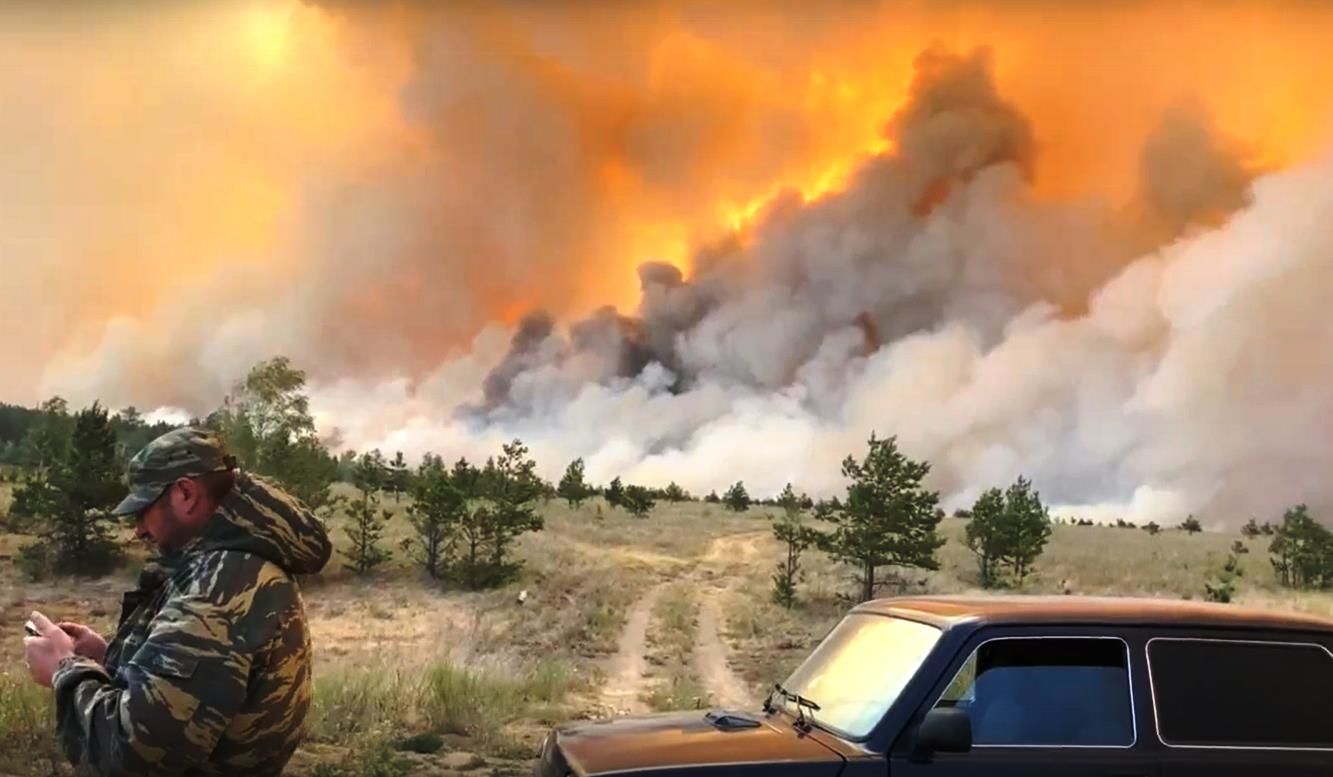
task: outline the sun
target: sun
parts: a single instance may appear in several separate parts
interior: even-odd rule
[[[242,16],[243,36],[255,63],[262,72],[272,72],[285,62],[292,7],[287,2],[266,1],[249,4],[245,9]]]

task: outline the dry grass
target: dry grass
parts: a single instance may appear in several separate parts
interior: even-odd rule
[[[1245,540],[1238,534],[1204,532],[1192,535],[1170,529],[1154,536],[1136,528],[1056,526],[1046,550],[1023,585],[1006,592],[1040,594],[1063,593],[1066,587],[1074,595],[1111,595],[1201,599],[1208,577],[1221,568],[1237,539],[1250,551],[1239,556],[1244,575],[1237,581],[1236,602],[1244,605],[1333,616],[1333,592],[1297,592],[1278,586],[1267,552],[1269,537]],[[852,570],[835,563],[822,553],[811,551],[802,556],[805,578],[798,588],[799,604],[789,612],[772,602],[771,564],[750,566],[745,585],[732,588],[725,602],[727,635],[737,656],[734,665],[741,677],[762,693],[791,672],[852,604],[844,596],[855,591]],[[880,595],[904,593],[953,594],[982,594],[975,557],[963,544],[965,521],[946,518],[940,530],[949,540],[939,553],[940,570],[908,572],[909,585],[901,589],[885,588]],[[782,548],[770,536],[762,541],[762,557],[776,563]]]
[[[513,549],[524,565],[517,579],[500,590],[476,593],[448,590],[422,575],[398,547],[412,532],[401,504],[388,497],[381,504],[391,512],[384,538],[396,557],[366,579],[358,579],[336,561],[325,574],[307,581],[304,592],[316,651],[316,706],[311,717],[312,739],[295,774],[331,760],[347,764],[376,763],[385,741],[424,731],[453,737],[451,746],[478,747],[505,758],[530,756],[543,726],[596,708],[604,660],[614,652],[629,609],[650,587],[669,581],[650,620],[648,659],[658,681],[647,702],[656,709],[687,708],[706,695],[691,661],[697,636],[697,585],[727,585],[722,597],[723,635],[731,647],[732,667],[759,696],[796,666],[851,604],[842,596],[855,590],[850,570],[814,550],[806,554],[798,606],[789,612],[771,602],[771,576],[782,549],[768,532],[765,508],[735,515],[718,505],[661,503],[649,518],[637,519],[595,500],[574,511],[557,499],[541,507],[548,530],[519,538]],[[1238,535],[1168,531],[1154,537],[1140,530],[1060,526],[1022,591],[1036,593],[1118,594],[1200,598],[1208,575],[1220,568]],[[132,568],[105,579],[23,583],[6,562],[0,567],[0,666],[22,666],[17,626],[32,608],[109,632],[119,608],[119,593],[134,583]],[[50,766],[31,759],[53,753],[49,696],[20,677],[0,674],[0,770],[42,775]],[[1277,586],[1267,554],[1267,537],[1247,542],[1236,599],[1244,604],[1333,615],[1333,594],[1293,592]],[[912,575],[916,591],[935,593],[979,592],[974,556],[961,544],[964,522],[948,519],[940,570]],[[26,538],[0,534],[0,557],[11,555]],[[343,516],[331,518],[335,545],[346,548]],[[350,765],[339,774],[372,773]],[[520,589],[529,591],[525,605],[516,600]]]
[[[1051,539],[1033,574],[1022,584],[1024,593],[1062,593],[1061,581],[1066,581],[1073,594],[1093,595],[1100,594],[1181,597],[1202,595],[1203,581],[1224,563],[1233,542],[1241,538],[1239,534],[1205,533],[1191,535],[1171,529],[1154,536],[1142,530],[1096,526],[1086,527],[1056,526]],[[964,546],[964,520],[946,519],[941,529],[950,540],[941,552],[942,569],[931,577],[931,589],[940,592],[980,592],[975,556]],[[1241,588],[1277,587],[1266,552],[1267,542],[1262,538],[1244,542],[1251,552],[1240,557],[1245,574]]]
[[[696,708],[706,703],[707,691],[703,686],[691,660],[697,635],[699,605],[693,594],[693,585],[684,581],[666,586],[657,602],[647,636],[648,650],[647,661],[652,666],[656,681],[644,700],[652,710],[662,711]]]
[[[19,662],[20,673],[12,674],[0,671],[0,744],[0,772],[9,770],[35,774],[53,774],[64,758],[55,739],[53,726],[54,712],[51,694],[30,681]]]
[[[757,507],[741,513],[732,512],[717,504],[658,502],[648,518],[634,518],[622,509],[608,506],[599,498],[585,503],[573,511],[562,500],[552,500],[543,510],[549,530],[595,547],[628,549],[678,559],[694,559],[705,553],[713,540],[720,537],[764,528],[769,510]],[[599,505],[602,510],[602,518],[596,517]]]

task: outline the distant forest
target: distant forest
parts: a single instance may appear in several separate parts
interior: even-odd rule
[[[61,419],[68,411],[66,400],[55,397],[35,407],[27,407],[0,402],[0,465],[37,466],[40,462],[41,439],[46,435],[45,425],[53,423],[74,423],[72,418]],[[156,437],[174,428],[171,424],[163,423],[147,424],[136,408],[128,407],[113,414],[110,419],[110,426],[115,433],[120,456],[126,459]]]

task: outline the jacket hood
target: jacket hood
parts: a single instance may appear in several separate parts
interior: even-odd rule
[[[614,719],[573,724],[557,728],[542,758],[563,758],[572,772],[581,777],[592,777],[645,770],[678,770],[685,773],[705,767],[749,765],[773,774],[781,767],[814,777],[836,777],[844,760],[833,751],[791,727],[785,720],[749,715],[751,726],[728,730],[712,724],[702,711]],[[560,771],[541,764],[539,774],[543,777]]]
[[[275,563],[290,574],[315,574],[323,568],[331,556],[332,545],[323,522],[301,502],[261,477],[238,470],[234,487],[205,526],[195,545],[197,551],[232,550],[253,553]]]

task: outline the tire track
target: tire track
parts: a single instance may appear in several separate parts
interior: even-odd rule
[[[697,636],[694,648],[694,660],[697,673],[710,694],[714,706],[732,709],[744,709],[751,705],[750,696],[743,683],[730,667],[729,658],[729,648],[721,638],[719,624],[722,620],[716,590],[710,590],[703,593],[699,611]]]
[[[658,584],[646,592],[629,610],[624,629],[618,641],[617,651],[609,663],[607,681],[602,690],[602,700],[613,715],[636,714],[646,712],[647,708],[641,697],[649,684],[645,676],[646,662],[645,657],[647,632],[654,608],[666,584]]]

